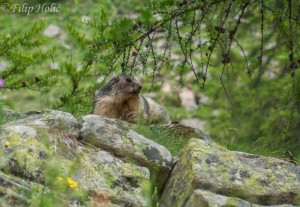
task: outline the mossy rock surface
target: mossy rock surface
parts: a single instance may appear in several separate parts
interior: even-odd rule
[[[253,204],[242,199],[234,197],[229,197],[203,190],[195,190],[188,200],[185,205],[187,207],[199,207],[199,205],[203,206],[222,207],[268,207],[264,205],[261,205]],[[284,204],[282,205],[270,205],[273,207],[292,207],[295,205]]]
[[[246,153],[230,151],[212,142],[196,139],[192,139],[182,152],[175,167],[174,168],[164,190],[161,201],[161,207],[192,206],[194,205],[185,205],[199,195],[204,198],[208,194],[198,190],[203,190],[217,195],[209,196],[225,200],[223,196],[237,198],[233,201],[238,202],[240,199],[251,204],[264,205],[299,205],[300,185],[300,167],[289,162],[269,157],[262,157]],[[213,205],[213,199],[207,199],[211,201],[203,201],[203,207],[208,202],[208,206],[239,206],[237,205]],[[229,197],[222,203],[230,201]]]
[[[130,125],[126,122],[118,120],[105,118],[95,115],[88,115],[82,118],[82,125],[79,136],[81,141],[103,149],[129,162],[137,164],[137,165],[146,167],[151,170],[151,173],[159,192],[161,191],[163,186],[171,171],[173,163],[173,159],[171,154],[164,146],[160,145],[153,141],[148,139],[132,130]]]
[[[148,206],[151,202],[151,188],[154,184],[151,177],[151,172],[161,173],[165,173],[164,176],[159,175],[163,184],[171,169],[172,157],[167,149],[144,137],[138,134],[129,128],[127,123],[106,119],[96,116],[87,116],[80,122],[71,114],[59,111],[46,110],[41,113],[35,114],[6,124],[1,127],[0,144],[0,170],[5,173],[24,180],[24,182],[33,182],[43,186],[50,179],[70,177],[74,185],[79,189],[89,193],[91,198],[97,202],[97,199],[105,197],[106,206],[137,206],[135,207]]]

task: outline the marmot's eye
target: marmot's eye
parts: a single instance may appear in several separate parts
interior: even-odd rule
[[[126,78],[126,80],[129,84],[130,83],[133,81],[129,78]]]

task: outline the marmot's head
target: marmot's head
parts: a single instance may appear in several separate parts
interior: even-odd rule
[[[141,83],[136,80],[133,78],[123,74],[122,74],[114,77],[110,80],[109,85],[112,86],[112,91],[115,96],[119,96],[128,97],[135,95],[138,95],[140,92],[142,87]]]

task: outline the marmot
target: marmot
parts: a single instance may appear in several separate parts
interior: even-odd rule
[[[151,99],[147,97],[140,95],[140,93],[142,86],[138,81],[126,75],[122,74],[114,77],[100,90],[95,93],[93,113],[94,114],[110,118],[114,118],[124,120],[130,122],[136,122],[140,120],[144,123],[164,123],[168,124],[171,123],[170,119],[165,109],[161,106],[156,103]]]

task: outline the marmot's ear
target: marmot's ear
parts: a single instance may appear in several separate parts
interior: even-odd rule
[[[119,76],[115,76],[115,78],[114,76],[112,80],[115,82],[118,82],[120,78]]]

